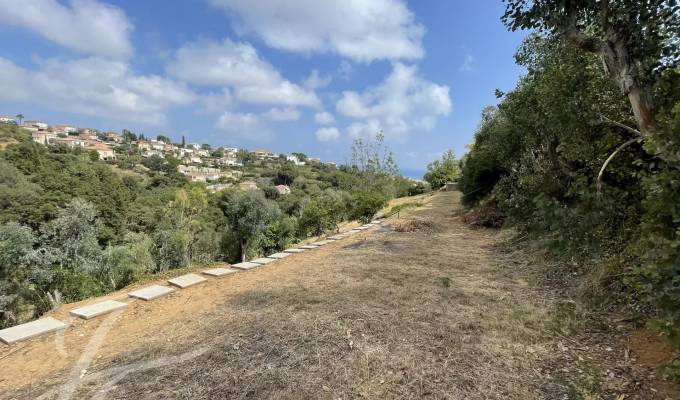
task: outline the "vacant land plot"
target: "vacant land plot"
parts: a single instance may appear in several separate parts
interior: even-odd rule
[[[255,270],[234,274],[147,303],[139,301],[110,317],[85,322],[74,321],[75,326],[60,335],[0,350],[0,398],[225,399],[351,399],[355,398],[512,399],[569,399],[577,390],[559,379],[565,344],[551,333],[552,311],[557,300],[547,289],[533,288],[495,248],[497,240],[495,231],[468,229],[457,214],[459,193],[441,193],[423,200],[423,206],[403,212],[401,217],[427,221],[400,233],[391,228],[404,222],[393,220],[389,224],[280,261]],[[660,394],[643,387],[640,398],[657,398]],[[67,309],[58,311],[55,316],[65,318]],[[563,365],[578,368],[576,359]]]

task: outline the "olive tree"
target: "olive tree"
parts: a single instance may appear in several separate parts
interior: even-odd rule
[[[225,193],[219,204],[220,207],[239,243],[240,252],[242,261],[246,261],[246,256],[250,246],[255,239],[264,232],[268,225],[272,223],[278,219],[280,214],[279,207],[273,201],[266,199],[261,191],[257,190],[252,190],[248,191],[234,191]]]

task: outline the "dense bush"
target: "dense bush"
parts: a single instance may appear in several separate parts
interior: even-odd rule
[[[539,36],[534,34],[527,39],[517,54],[517,62],[528,70],[514,91],[499,94],[501,100],[499,106],[485,109],[471,149],[462,162],[461,186],[468,204],[479,204],[481,199],[492,198],[505,219],[534,243],[541,245],[570,264],[579,263],[595,271],[608,295],[598,300],[627,300],[630,308],[652,317],[675,345],[680,346],[680,169],[680,70],[667,69],[655,85],[654,102],[657,106],[655,136],[645,138],[643,146],[634,132],[636,123],[627,100],[603,69],[599,58],[567,45],[559,35]],[[605,160],[623,143],[629,144],[620,150],[608,165],[599,183],[598,176]]]

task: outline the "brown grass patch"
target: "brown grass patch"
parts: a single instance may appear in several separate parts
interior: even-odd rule
[[[398,221],[393,224],[393,229],[398,232],[433,232],[435,229],[435,223],[430,219],[414,218],[403,221]]]

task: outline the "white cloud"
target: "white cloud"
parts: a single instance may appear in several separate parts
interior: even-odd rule
[[[107,118],[112,120],[135,121],[151,125],[163,125],[166,121],[165,109],[185,105],[192,103],[196,97],[184,84],[154,75],[137,75],[130,71],[126,63],[98,58],[89,58],[67,61],[52,59],[40,62],[36,70],[25,69],[6,59],[0,58],[0,85],[3,89],[0,93],[0,101],[11,101],[36,103],[51,109]]]
[[[217,121],[215,127],[232,139],[240,139],[252,141],[268,141],[272,139],[272,134],[262,119],[260,115],[253,113],[244,113],[227,111],[222,114]]]
[[[0,25],[16,26],[30,30],[61,46],[86,54],[115,59],[127,59],[132,55],[133,49],[129,39],[133,27],[122,10],[116,7],[93,0],[71,0],[68,6],[62,4],[55,0],[0,0]]]
[[[281,77],[274,67],[259,57],[256,49],[248,43],[236,42],[226,39],[221,42],[204,39],[195,42],[191,42],[178,49],[174,60],[168,65],[167,69],[170,74],[185,81],[201,85],[238,86],[268,85],[272,82],[280,81]]]
[[[425,30],[423,26],[415,21],[415,17],[402,0],[264,0],[209,0],[213,5],[225,9],[231,15],[236,15],[236,30],[242,33],[252,33],[260,37],[271,47],[298,52],[326,52],[335,53],[359,62],[368,62],[380,59],[419,59],[424,55],[421,43]]]
[[[305,106],[315,108],[320,107],[320,101],[314,92],[307,91],[288,81],[282,81],[270,86],[249,86],[236,88],[236,95],[239,100],[247,103],[298,106]]]
[[[276,68],[261,58],[254,47],[247,43],[237,42],[226,39],[221,42],[209,40],[202,40],[189,43],[179,49],[174,59],[167,67],[168,73],[177,78],[194,84],[230,87],[237,100],[249,103],[260,104],[318,107],[320,102],[316,94],[282,78]]]
[[[202,106],[200,111],[209,114],[219,114],[233,107],[235,103],[233,96],[229,88],[222,88],[221,93],[212,93],[202,94],[200,98],[201,104]]]
[[[463,72],[471,72],[475,71],[475,58],[471,55],[467,54],[469,55],[466,55],[463,63],[460,67],[459,70]]]
[[[386,136],[402,140],[412,131],[428,131],[433,129],[439,116],[448,115],[451,109],[451,101],[449,95],[449,87],[444,85],[438,85],[420,78],[417,74],[417,67],[405,65],[401,63],[395,63],[389,76],[380,85],[366,89],[365,92],[345,91],[336,104],[337,111],[343,115],[357,120],[348,127],[348,133],[353,137],[373,135],[378,131],[384,130]]]
[[[299,109],[291,108],[278,108],[274,107],[276,108],[272,108],[263,114],[263,116],[272,121],[279,121],[281,122],[286,121],[294,121],[299,119],[300,115]]]
[[[310,74],[308,78],[304,82],[304,87],[314,90],[328,86],[332,80],[332,76],[321,76],[318,71],[319,70],[314,69]]]
[[[333,115],[328,112],[324,111],[323,112],[319,112],[315,114],[315,120],[318,124],[325,125],[329,125],[334,123],[335,119]]]
[[[336,140],[340,137],[340,133],[338,129],[334,127],[329,127],[327,128],[322,128],[316,131],[315,135],[319,141],[323,142]]]

